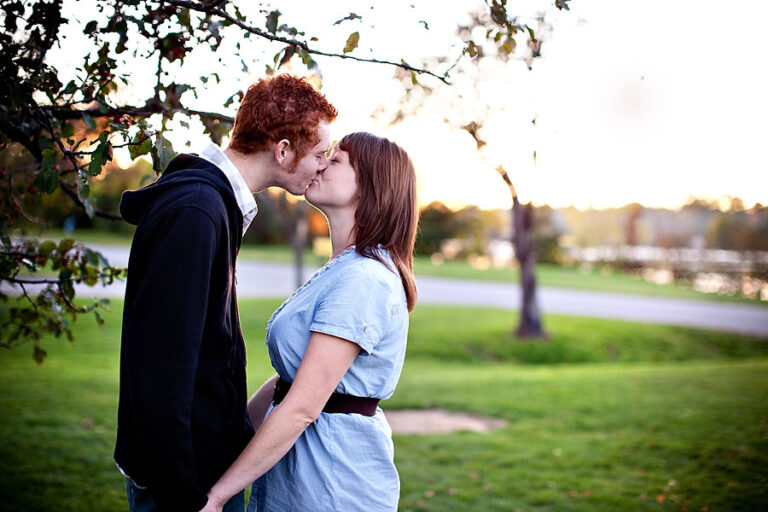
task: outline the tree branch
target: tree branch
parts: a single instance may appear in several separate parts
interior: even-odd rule
[[[81,208],[86,209],[85,203],[79,196],[76,191],[71,188],[71,186],[63,182],[60,182],[59,185],[62,190]],[[93,212],[97,216],[108,219],[113,220],[122,220],[122,217],[118,214],[94,208]]]
[[[0,280],[8,282],[12,284],[18,284],[23,289],[24,289],[23,285],[34,285],[49,284],[60,285],[66,282],[83,283],[85,278],[55,279],[46,278],[32,279],[28,279],[12,277],[2,277]],[[106,274],[102,273],[97,276],[99,279],[104,278],[111,277],[110,274]]]
[[[19,285],[21,289],[24,296],[28,301],[34,307],[35,311],[35,312],[39,313],[39,311],[38,307],[36,303],[28,294],[23,282],[16,281]]]
[[[271,41],[298,47],[311,54],[344,59],[349,59],[361,62],[389,65],[417,73],[429,75],[446,84],[450,84],[445,74],[439,75],[429,70],[415,67],[403,62],[398,62],[369,58],[363,58],[350,55],[321,51],[310,48],[308,44],[304,42],[272,34],[251,26],[233,17],[218,6],[219,2],[214,2],[208,5],[188,0],[160,0],[162,3],[206,13],[222,18],[250,33]]]
[[[103,111],[96,109],[81,110],[67,109],[63,109],[56,106],[50,106],[42,107],[54,116],[57,120],[81,119],[85,113],[94,118],[101,117],[113,117],[119,114],[125,114],[136,117],[147,117],[154,114],[182,113],[204,117],[229,123],[233,123],[235,118],[214,112],[207,112],[178,107],[169,108],[164,106],[161,102],[150,100],[145,106],[141,107],[128,106],[120,108],[113,108]]]

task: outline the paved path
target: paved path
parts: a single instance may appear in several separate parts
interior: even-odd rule
[[[768,337],[768,308],[755,305],[708,301],[676,299],[542,287],[539,290],[541,311],[570,315],[628,320],[642,322],[699,327]],[[518,285],[501,283],[428,277],[417,278],[420,304],[451,304],[496,307],[506,309],[518,309],[520,304],[520,290]],[[291,265],[240,261],[238,265],[238,294],[239,298],[254,297],[287,297],[295,288],[294,270]],[[123,297],[125,283],[117,283],[109,288],[78,287],[78,295],[82,297],[99,296]],[[100,247],[99,249],[113,265],[125,265],[127,261],[127,249],[118,247]],[[315,269],[306,271],[306,279]]]

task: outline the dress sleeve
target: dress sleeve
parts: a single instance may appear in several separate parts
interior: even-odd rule
[[[310,331],[332,335],[352,342],[360,346],[367,356],[369,355],[388,330],[390,321],[390,307],[392,292],[386,281],[373,273],[355,270],[340,277],[326,292],[319,302],[310,325]]]

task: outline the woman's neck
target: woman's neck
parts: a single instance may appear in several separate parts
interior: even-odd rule
[[[344,211],[338,212],[326,212],[326,216],[328,220],[331,237],[332,250],[331,259],[332,261],[354,243],[354,212]]]

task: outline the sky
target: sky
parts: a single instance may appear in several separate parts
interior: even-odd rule
[[[508,208],[511,197],[495,169],[499,164],[509,171],[521,200],[557,206],[608,208],[636,202],[655,207],[680,207],[692,196],[712,199],[727,195],[742,197],[747,205],[768,203],[768,138],[768,32],[762,26],[768,15],[768,4],[755,0],[735,0],[725,4],[708,0],[688,1],[570,0],[571,11],[558,11],[547,2],[522,0],[509,6],[524,19],[544,9],[552,29],[532,70],[519,60],[487,66],[480,81],[469,85],[458,77],[450,88],[426,77],[421,80],[439,91],[417,112],[392,127],[380,113],[394,110],[401,92],[390,67],[318,57],[325,93],[341,113],[333,127],[333,139],[363,129],[392,139],[409,151],[418,173],[420,203],[439,200],[454,208],[472,204],[485,208]],[[472,2],[407,1],[369,2],[280,1],[281,19],[319,37],[318,48],[340,52],[349,33],[356,30],[362,35],[355,55],[419,62],[425,56],[445,54],[456,56],[460,50],[454,34],[456,23],[467,19],[466,9]],[[265,63],[280,47],[260,44],[248,53],[248,73],[228,62],[231,73],[199,99],[197,107],[233,114],[220,106],[228,96],[260,76]],[[484,105],[482,137],[489,143],[479,152],[473,139],[457,126],[473,118],[474,108]],[[170,138],[177,150],[200,149],[206,139],[172,123]],[[217,65],[203,52],[193,52],[175,72],[181,79]],[[151,86],[151,69],[131,71],[132,84],[139,91]],[[364,20],[332,24],[353,10]],[[65,50],[57,58],[66,61]]]

